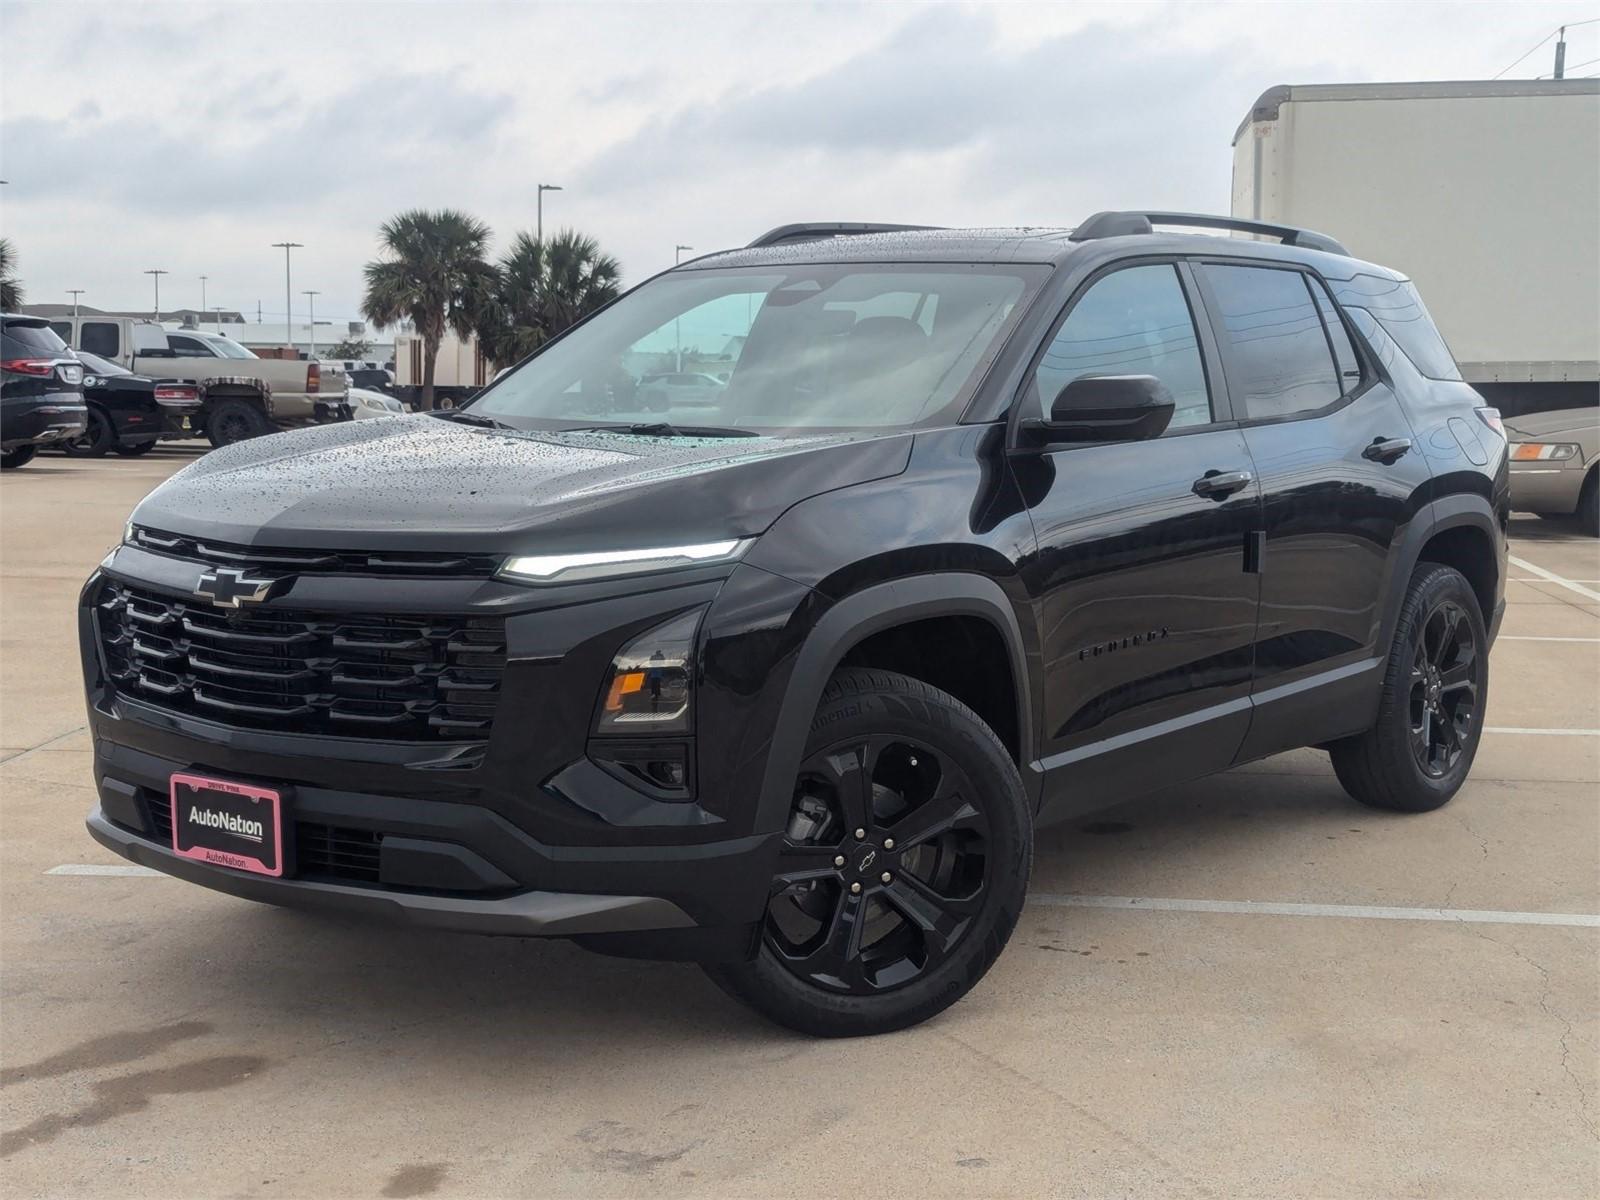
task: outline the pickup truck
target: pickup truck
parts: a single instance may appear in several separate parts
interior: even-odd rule
[[[225,335],[196,329],[172,330],[136,318],[86,315],[51,320],[51,328],[72,347],[112,360],[137,373],[159,379],[184,379],[200,384],[204,401],[195,423],[216,447],[279,430],[350,419],[346,379],[340,367],[315,361],[263,359]]]

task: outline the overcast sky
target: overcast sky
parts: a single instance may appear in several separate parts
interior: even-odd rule
[[[283,319],[282,240],[295,240],[294,307],[303,320],[305,288],[319,289],[318,319],[358,314],[362,264],[375,254],[378,223],[407,206],[459,207],[489,222],[499,247],[533,224],[536,183],[564,186],[546,197],[546,230],[573,224],[618,257],[629,284],[671,265],[677,242],[702,252],[737,244],[773,225],[805,219],[965,224],[1069,224],[1097,208],[1148,207],[1227,211],[1232,132],[1258,94],[1277,83],[1490,78],[1559,24],[1593,15],[1590,0],[1459,3],[1112,4],[514,3],[168,3],[1,0],[0,231],[12,241],[29,301],[70,301],[69,287],[104,309],[150,306],[149,268],[164,268],[162,307],[200,304],[199,274],[209,275],[208,303]],[[1568,59],[1576,76],[1600,69],[1600,23],[1570,32]],[[1551,71],[1548,44],[1506,75],[1525,78]]]

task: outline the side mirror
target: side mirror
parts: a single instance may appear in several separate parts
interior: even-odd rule
[[[1168,387],[1150,374],[1115,376],[1082,376],[1067,383],[1052,401],[1049,419],[1028,418],[1020,424],[1027,444],[1038,446],[1072,443],[1146,440],[1158,437],[1166,430],[1175,412],[1175,403]]]

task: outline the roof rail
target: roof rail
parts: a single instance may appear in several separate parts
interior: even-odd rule
[[[918,231],[936,229],[942,227],[922,225],[831,222],[810,222],[780,226],[766,232],[749,243],[747,248],[767,247],[784,243],[827,239],[833,237],[892,232]]]
[[[1084,241],[1110,237],[1153,233],[1154,224],[1256,233],[1278,237],[1283,244],[1348,256],[1349,252],[1341,243],[1328,235],[1291,226],[1247,219],[1194,213],[1162,212],[1108,211],[1096,213],[1078,225],[1068,237],[1073,241]]]

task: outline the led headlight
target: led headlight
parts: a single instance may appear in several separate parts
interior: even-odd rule
[[[594,732],[601,734],[637,734],[682,733],[689,732],[695,634],[704,609],[695,609],[664,622],[631,641],[615,656],[602,695]]]
[[[502,577],[532,583],[562,583],[645,573],[738,560],[753,542],[753,537],[686,545],[582,553],[520,556],[507,559],[499,571]]]

